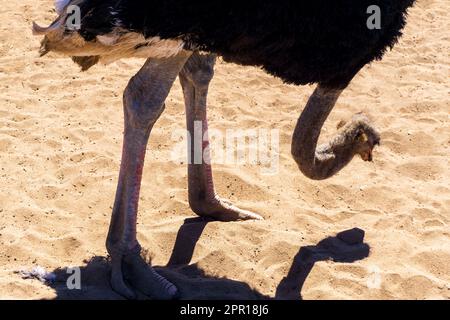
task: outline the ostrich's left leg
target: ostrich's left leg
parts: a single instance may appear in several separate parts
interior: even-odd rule
[[[156,273],[140,256],[141,248],[136,237],[137,214],[141,180],[147,143],[153,126],[164,110],[164,102],[177,76],[190,54],[182,51],[178,56],[162,59],[149,59],[142,68],[130,81],[124,93],[124,114],[125,122],[123,151],[118,186],[106,246],[112,260],[111,286],[115,291],[128,298],[136,298],[134,288],[148,296],[158,299],[171,299],[178,293],[175,286]],[[127,285],[125,280],[129,282],[130,286]]]
[[[186,106],[187,127],[190,135],[190,154],[188,166],[188,174],[189,202],[193,211],[200,216],[210,217],[222,221],[248,220],[252,219],[261,220],[262,217],[249,211],[241,209],[228,202],[218,197],[214,189],[208,137],[207,110],[207,97],[209,84],[214,74],[214,65],[216,59],[214,55],[203,55],[198,53],[194,53],[187,62],[180,74],[180,80],[184,94]],[[198,147],[194,141],[202,141]]]

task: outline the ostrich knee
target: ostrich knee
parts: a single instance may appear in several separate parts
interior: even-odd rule
[[[185,83],[188,81],[196,88],[206,92],[212,79],[214,75],[214,68],[216,60],[216,55],[212,54],[204,55],[198,53],[194,53],[190,58],[185,65],[180,73],[180,80]]]
[[[130,81],[124,92],[123,98],[124,102],[125,129],[143,130],[148,131],[155,123],[159,119],[165,108],[165,97],[161,97],[161,95],[155,94],[149,94],[142,85],[142,81],[138,75],[135,75]],[[148,91],[151,88],[147,88]]]

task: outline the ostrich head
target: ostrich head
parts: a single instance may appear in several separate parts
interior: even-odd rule
[[[356,145],[356,153],[359,154],[364,161],[372,161],[373,159],[372,150],[373,152],[374,147],[380,144],[380,139],[378,133],[372,130],[371,130],[367,132],[362,131],[359,135],[358,139],[358,143]]]
[[[338,128],[344,127],[342,132],[350,139],[354,155],[358,155],[365,161],[372,161],[373,157],[372,153],[375,146],[380,145],[380,135],[376,129],[370,124],[368,117],[361,113],[354,116],[351,122],[347,125],[342,122],[338,125]]]

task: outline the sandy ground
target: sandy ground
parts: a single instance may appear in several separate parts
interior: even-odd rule
[[[301,175],[290,155],[290,141],[295,123],[313,88],[288,86],[254,68],[245,68],[219,62],[209,98],[210,127],[221,130],[255,128],[280,130],[279,173],[272,175],[261,175],[261,164],[242,165],[216,164],[214,174],[218,192],[242,207],[259,213],[267,219],[260,222],[228,223],[204,222],[195,218],[187,203],[186,165],[169,159],[174,145],[173,132],[184,128],[184,109],[180,85],[175,85],[167,102],[167,109],[154,129],[148,149],[140,206],[138,237],[159,270],[180,287],[183,299],[196,298],[411,299],[450,299],[450,116],[449,76],[450,72],[450,2],[443,0],[420,0],[411,13],[402,42],[380,62],[366,67],[343,95],[326,126],[325,138],[334,132],[338,121],[360,111],[370,114],[382,133],[382,146],[376,150],[373,165],[356,159],[336,177],[324,182],[312,182]],[[31,21],[49,22],[54,16],[51,1],[12,0],[1,2],[0,15],[0,298],[24,299],[85,298],[118,298],[108,286],[105,242],[120,162],[123,118],[121,96],[128,80],[144,62],[139,60],[122,61],[106,67],[98,66],[83,74],[69,59],[52,55],[38,59],[38,40],[30,34]],[[68,291],[61,281],[47,286],[36,280],[24,280],[13,271],[40,265],[51,271],[73,266],[82,266],[82,291]],[[338,233],[356,227],[365,231],[365,244],[350,246],[333,237]]]

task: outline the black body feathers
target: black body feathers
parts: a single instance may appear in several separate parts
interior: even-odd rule
[[[263,0],[211,0],[207,1],[181,0],[75,0],[80,7],[83,16],[80,33],[87,40],[93,40],[98,35],[108,34],[116,27],[141,33],[148,37],[175,38],[184,40],[186,49],[198,49],[219,54],[227,61],[245,65],[259,66],[288,83],[300,85],[311,83],[318,83],[331,87],[345,87],[362,67],[373,60],[381,59],[386,49],[393,46],[401,35],[401,31],[404,27],[407,9],[414,4],[414,0]],[[381,30],[369,30],[367,23],[368,16],[367,10],[370,5],[378,5],[381,10]]]

